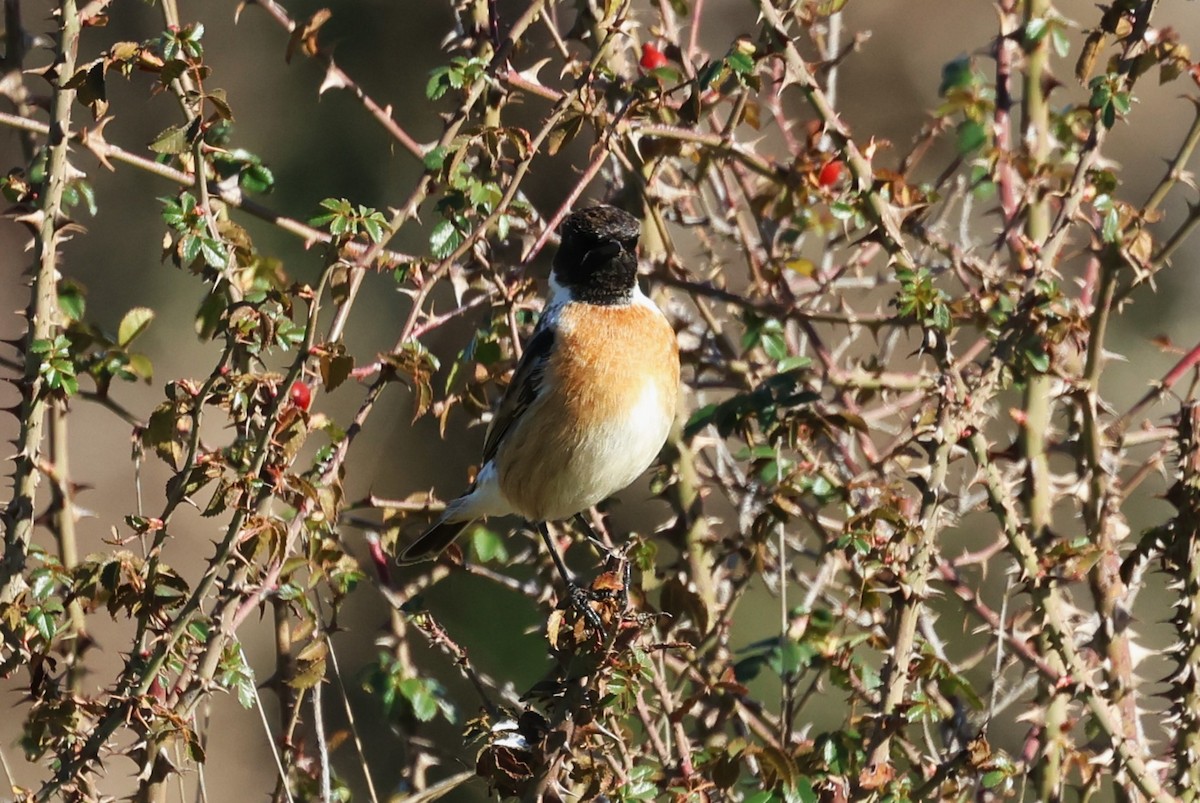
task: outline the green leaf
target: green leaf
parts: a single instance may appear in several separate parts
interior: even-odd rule
[[[490,339],[486,340],[478,341],[475,345],[473,356],[475,361],[483,365],[492,365],[498,362],[502,356],[502,351],[499,342]]]
[[[854,207],[848,203],[841,200],[830,205],[829,210],[832,217],[837,220],[842,221],[852,220],[856,213]]]
[[[438,714],[438,705],[436,697],[422,682],[418,681],[407,695],[415,717],[420,721],[425,722],[431,721]]]
[[[697,72],[697,76],[696,81],[699,89],[702,91],[708,88],[717,78],[721,74],[723,67],[723,62],[709,62]]]
[[[153,379],[153,366],[151,360],[146,355],[138,353],[131,353],[129,356],[129,369],[135,378],[142,379],[148,382]]]
[[[689,441],[715,419],[719,404],[712,403],[704,406],[696,410],[691,416],[685,425],[683,433],[685,441]]]
[[[498,185],[493,182],[479,182],[471,184],[468,194],[471,204],[489,211],[501,200],[503,194]]]
[[[740,51],[733,51],[726,57],[725,61],[734,72],[744,75],[753,72],[755,64],[752,56]]]
[[[1070,42],[1065,30],[1059,25],[1055,25],[1051,32],[1051,38],[1053,49],[1060,58],[1064,58],[1070,53]]]
[[[777,373],[784,373],[806,367],[811,364],[812,361],[810,357],[799,355],[782,358],[777,365]]]
[[[943,331],[948,331],[951,327],[952,322],[949,308],[944,304],[936,304],[933,309],[930,321],[931,325],[937,329]]]
[[[789,639],[780,645],[771,654],[771,664],[774,671],[782,677],[793,676],[810,662],[813,656],[811,648],[807,650],[802,649],[800,645]]]
[[[256,703],[255,683],[253,671],[246,662],[244,653],[239,645],[235,645],[232,649],[228,649],[222,659],[221,673],[219,681],[228,688],[232,688],[235,692],[239,703],[244,709],[252,709]]]
[[[194,322],[194,328],[198,336],[204,340],[209,340],[215,336],[223,319],[226,309],[223,294],[211,293],[206,295],[197,311]]]
[[[787,345],[784,337],[782,331],[766,331],[762,334],[761,341],[761,345],[764,351],[771,360],[778,361],[785,359],[788,355]]]
[[[485,563],[495,561],[502,563],[507,562],[509,557],[502,538],[499,534],[483,526],[476,526],[473,530],[471,536],[472,547],[478,560]]]
[[[70,321],[81,321],[86,311],[86,298],[81,286],[67,280],[63,280],[58,287],[58,304],[61,312]]]
[[[957,145],[959,152],[965,155],[984,145],[987,141],[987,132],[985,127],[979,122],[972,120],[964,120],[957,128]]]
[[[175,35],[170,32],[165,32],[161,40],[161,50],[163,59],[169,61],[177,58],[181,49],[181,44]]]
[[[168,128],[159,133],[152,141],[149,146],[152,151],[162,154],[182,154],[189,150],[190,144],[187,134],[189,124],[180,124]]]
[[[196,202],[194,197],[189,193],[185,192],[178,198],[162,197],[158,199],[163,205],[162,217],[167,224],[179,231],[186,229],[190,224],[189,218],[194,210]]]
[[[653,77],[663,84],[677,84],[683,81],[683,75],[680,70],[672,66],[663,66],[650,71],[649,75]]]
[[[44,641],[49,642],[52,640],[56,632],[56,624],[54,618],[50,616],[41,608],[33,608],[27,613],[26,618],[27,622],[35,628]]]
[[[164,55],[166,62],[159,75],[160,84],[167,85],[181,77],[188,69],[188,64],[184,61],[176,57],[180,54],[180,46],[178,42],[173,42],[170,49],[172,55],[168,56]]]
[[[72,183],[78,190],[84,201],[88,209],[90,215],[95,216],[98,210],[94,188],[88,182],[81,180],[77,180]]]
[[[206,93],[205,98],[215,109],[217,114],[222,120],[229,121],[233,121],[234,117],[231,108],[228,103],[225,91],[222,89],[216,89]]]
[[[217,241],[207,237],[199,238],[200,242],[200,251],[203,255],[206,263],[210,266],[218,269],[226,267],[228,260],[228,256],[223,245]]]
[[[273,173],[267,166],[259,164],[251,164],[241,174],[239,183],[242,188],[249,192],[258,193],[265,193],[273,190],[275,179]]]
[[[323,657],[309,661],[300,661],[296,672],[287,680],[289,686],[296,689],[310,689],[323,681],[326,671],[326,663]]]
[[[180,246],[180,256],[183,263],[188,265],[195,261],[199,255],[201,246],[201,237],[193,234],[188,234],[181,239]]]
[[[450,255],[461,243],[463,238],[461,234],[450,220],[442,219],[434,228],[430,236],[431,252],[435,258],[442,259]]]
[[[1115,243],[1119,241],[1121,233],[1120,218],[1118,211],[1115,207],[1110,207],[1104,216],[1102,228],[1102,237],[1105,243]]]
[[[811,782],[807,779],[802,778],[797,780],[795,787],[790,787],[785,790],[785,796],[789,801],[794,800],[799,801],[799,803],[818,803],[819,798]]]
[[[430,171],[437,171],[441,169],[448,154],[448,149],[443,146],[437,146],[428,151],[425,155],[423,161],[425,168]]]
[[[1039,17],[1030,20],[1025,27],[1025,35],[1027,43],[1032,44],[1038,43],[1045,35],[1048,29],[1048,22],[1046,18]]]
[[[945,64],[942,69],[942,77],[938,92],[940,97],[945,97],[955,90],[967,89],[974,84],[975,78],[970,59],[964,56]]]
[[[1026,352],[1026,358],[1029,364],[1036,372],[1044,374],[1049,371],[1050,365],[1050,358],[1047,352],[1040,349],[1031,349]]]
[[[425,93],[429,100],[436,100],[441,98],[446,92],[450,85],[449,75],[450,71],[449,67],[442,66],[435,69],[431,74],[426,84]]]
[[[48,570],[43,569],[38,571],[34,576],[30,585],[30,590],[34,600],[40,603],[46,600],[54,590],[55,586],[54,578]]]
[[[362,218],[361,223],[362,227],[372,242],[377,243],[381,242],[384,238],[385,228],[383,223],[380,219],[381,216],[377,214]]]
[[[136,307],[127,312],[119,324],[117,344],[123,348],[127,346],[143,332],[154,319],[155,313],[152,309],[144,307]]]
[[[994,770],[985,773],[981,780],[982,786],[986,789],[992,789],[1000,785],[1008,777],[1006,772]]]

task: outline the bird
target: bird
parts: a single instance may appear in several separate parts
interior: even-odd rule
[[[548,300],[490,423],[484,442],[481,466],[468,490],[448,503],[440,517],[401,554],[401,564],[435,558],[475,521],[493,516],[518,514],[538,530],[571,594],[578,590],[550,538],[545,523],[576,518],[594,541],[595,537],[580,513],[633,483],[656,459],[674,424],[681,368],[675,333],[663,312],[639,288],[636,252],[641,226],[634,216],[612,205],[596,205],[571,212],[559,226],[560,246],[553,260]]]

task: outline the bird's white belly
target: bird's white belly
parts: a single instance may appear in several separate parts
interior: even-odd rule
[[[542,496],[544,507],[539,517],[545,520],[559,520],[568,518],[628,486],[648,468],[660,451],[667,437],[672,421],[658,395],[655,383],[646,382],[637,404],[628,409],[619,417],[594,424],[565,461],[562,470],[543,477],[547,485]]]

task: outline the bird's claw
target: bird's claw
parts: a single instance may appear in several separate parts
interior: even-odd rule
[[[600,617],[590,604],[596,598],[594,593],[589,589],[571,582],[568,586],[568,597],[572,606],[580,613],[591,627],[598,633],[603,633],[603,624]]]

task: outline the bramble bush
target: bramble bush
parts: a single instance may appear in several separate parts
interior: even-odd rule
[[[443,61],[402,114],[375,99],[337,59],[324,31],[338,8],[301,17],[279,2],[55,5],[51,36],[30,35],[20,0],[6,0],[1,119],[24,153],[0,181],[11,222],[33,236],[25,332],[5,346],[17,432],[0,573],[0,675],[21,745],[0,745],[7,785],[20,800],[97,800],[130,788],[137,800],[221,799],[207,747],[229,736],[207,713],[224,694],[259,712],[275,763],[274,800],[433,799],[461,787],[526,800],[1195,800],[1200,793],[1200,431],[1195,346],[1161,377],[1141,370],[1133,403],[1105,376],[1115,357],[1112,329],[1131,306],[1158,303],[1158,281],[1200,219],[1194,187],[1189,165],[1200,137],[1200,117],[1169,138],[1161,181],[1136,198],[1106,149],[1116,132],[1153,133],[1159,121],[1139,112],[1139,93],[1169,83],[1179,105],[1200,108],[1200,67],[1155,0],[1116,0],[1069,21],[1046,0],[996,0],[994,33],[942,68],[937,104],[903,143],[850,130],[839,111],[847,62],[871,57],[847,0],[756,0],[742,36],[700,45],[714,0],[450,0],[444,4]],[[570,558],[597,590],[598,633],[563,600],[550,560],[519,522],[489,521],[435,563],[399,568],[392,558],[457,488],[429,491],[419,475],[373,483],[383,495],[350,498],[357,443],[385,393],[403,387],[412,421],[433,419],[443,431],[486,420],[540,308],[537,280],[564,214],[592,199],[615,203],[640,217],[643,277],[677,329],[686,375],[681,416],[636,515],[588,514],[615,554],[603,561],[581,544]],[[376,127],[420,172],[381,209],[332,193],[303,220],[271,208],[271,155],[245,149],[234,118],[257,114],[232,102],[204,23],[232,13],[275,23],[271,49],[325,71],[310,96],[346,93],[362,112],[346,126]],[[161,178],[162,267],[191,277],[193,318],[128,309],[113,332],[94,320],[72,254],[86,253],[88,215],[122,200],[97,191],[87,170],[144,171]],[[92,404],[132,433],[137,500],[96,552],[80,549],[81,485],[111,492],[116,478],[73,474],[67,459],[71,415]],[[215,360],[174,378],[157,374],[142,337],[165,328],[212,345]],[[521,642],[536,683],[502,662],[479,659],[490,620],[532,616],[540,639]],[[406,298],[383,354],[351,345],[365,287]],[[110,141],[105,128],[115,114],[139,115],[134,97],[177,108],[176,121],[148,142]],[[181,512],[192,508],[219,530],[200,564],[180,559]],[[255,244],[251,219],[315,245],[298,267]],[[368,651],[344,651],[350,602],[387,614]],[[246,657],[247,622],[268,620],[275,663],[257,667]],[[107,23],[150,12],[162,34],[121,42]],[[437,588],[469,589],[477,622],[448,619]],[[462,325],[470,332],[458,354],[441,354],[430,342]],[[158,401],[143,407],[128,400],[129,382],[152,382]],[[554,203],[528,190],[539,171],[559,182]],[[151,462],[170,472],[164,488],[139,481]],[[1147,526],[1141,504],[1159,490],[1165,500]],[[563,523],[552,531],[565,548],[579,538]],[[335,397],[358,406],[350,416],[332,412]]]

